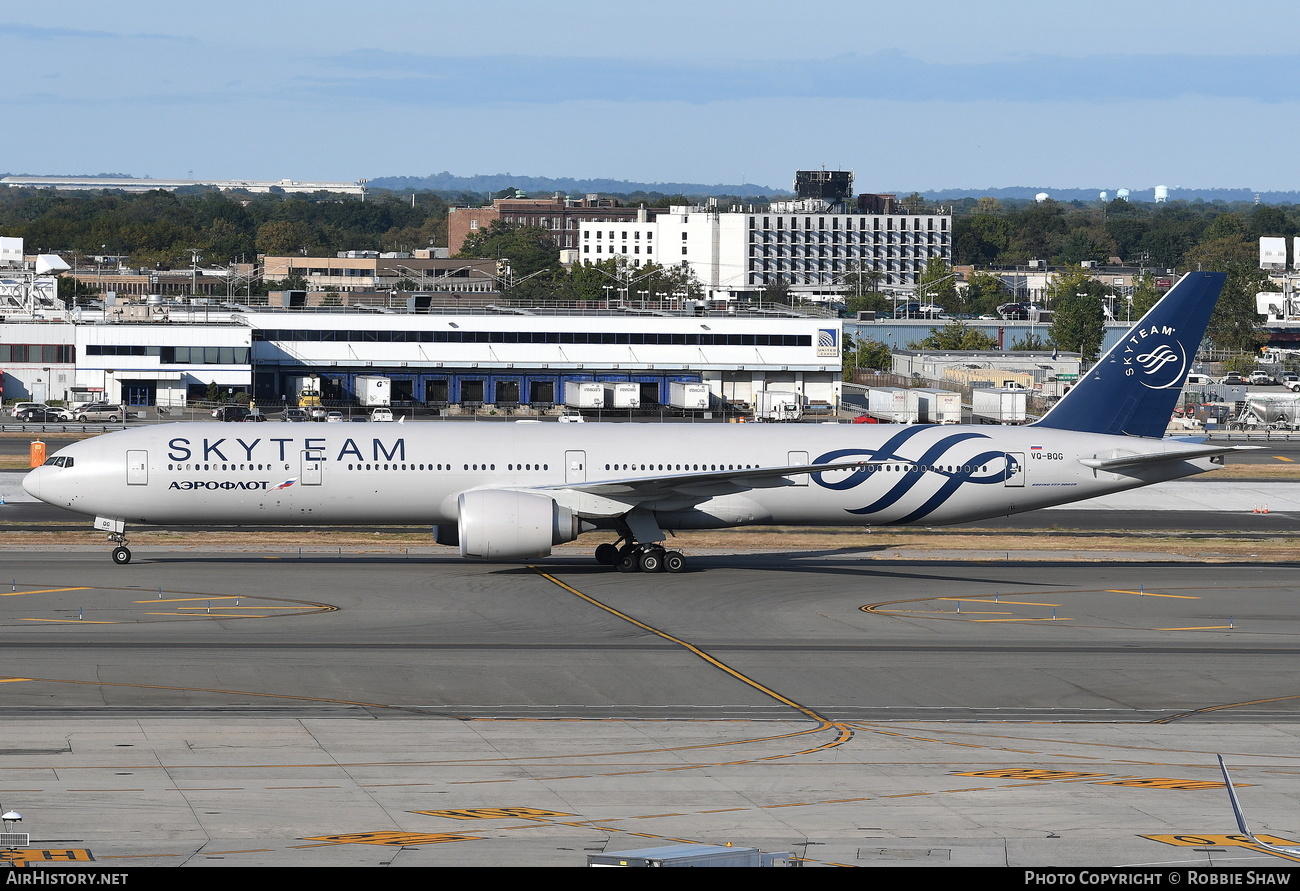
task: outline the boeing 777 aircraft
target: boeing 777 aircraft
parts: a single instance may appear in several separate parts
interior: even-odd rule
[[[25,477],[24,488],[40,500],[93,517],[95,528],[109,533],[115,563],[128,564],[127,524],[237,525],[430,524],[439,543],[459,546],[463,557],[505,562],[538,559],[587,530],[609,530],[617,539],[596,548],[595,559],[623,571],[681,571],[685,558],[664,546],[667,531],[755,525],[943,525],[1019,513],[1214,470],[1232,448],[1161,438],[1223,285],[1222,274],[1197,272],[1186,275],[1043,419],[1029,426],[636,424],[446,423],[358,426],[266,423],[247,430],[220,423],[169,424],[112,433],[67,446]]]

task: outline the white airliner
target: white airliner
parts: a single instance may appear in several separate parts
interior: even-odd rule
[[[1271,852],[1293,858],[1300,858],[1300,846],[1288,846],[1271,844],[1260,840],[1250,832],[1241,807],[1222,756],[1218,755],[1218,759],[1236,821],[1240,832],[1255,845]]]
[[[436,542],[459,546],[463,557],[505,562],[538,559],[587,530],[609,530],[618,540],[598,546],[595,559],[623,571],[681,571],[684,557],[664,546],[667,531],[757,525],[942,525],[1015,514],[1214,470],[1232,447],[1161,438],[1222,286],[1224,275],[1189,273],[1041,420],[1031,426],[642,424],[424,423],[398,425],[169,424],[117,432],[69,445],[24,478],[24,489],[42,501],[94,517],[94,528],[108,532],[116,564],[130,563],[126,524],[350,525],[355,524],[432,525]]]

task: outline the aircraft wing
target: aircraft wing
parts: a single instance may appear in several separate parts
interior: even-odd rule
[[[1154,465],[1169,462],[1224,455],[1244,449],[1239,446],[1204,446],[1200,448],[1141,454],[1124,455],[1107,458],[1080,458],[1078,463],[1095,470],[1110,471]]]
[[[1239,831],[1254,844],[1269,851],[1291,857],[1300,857],[1300,846],[1287,846],[1271,844],[1260,840],[1253,835],[1249,829],[1226,766],[1221,755],[1217,755],[1219,763]]]
[[[622,513],[636,507],[659,510],[684,508],[712,498],[754,489],[797,485],[791,477],[803,474],[855,469],[869,462],[859,460],[817,464],[741,468],[715,471],[677,472],[584,483],[573,483],[538,488],[556,494],[558,501],[570,501],[563,496],[570,493],[581,501],[580,511],[584,514],[608,515]]]

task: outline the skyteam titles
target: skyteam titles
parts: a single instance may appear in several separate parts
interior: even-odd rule
[[[232,461],[255,462],[285,461],[300,451],[306,451],[317,457],[326,457],[327,441],[324,437],[286,437],[256,438],[249,441],[239,438],[202,439],[201,444],[184,437],[170,439],[168,457],[172,461],[228,462]],[[366,444],[353,438],[344,439],[334,460],[340,461],[350,458],[359,461],[407,461],[404,437],[389,441],[376,437]]]

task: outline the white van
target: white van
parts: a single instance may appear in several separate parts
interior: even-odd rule
[[[1189,387],[1194,386],[1204,386],[1213,383],[1212,379],[1209,375],[1197,373],[1192,373],[1187,376],[1185,386]]]

